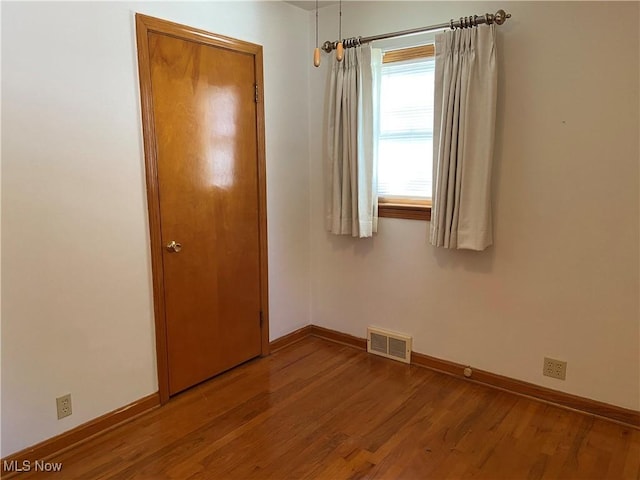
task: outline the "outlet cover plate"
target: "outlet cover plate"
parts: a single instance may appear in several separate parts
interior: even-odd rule
[[[567,362],[546,357],[545,356],[543,367],[543,375],[546,376],[562,380],[566,380],[566,372]]]
[[[72,395],[68,394],[61,397],[56,398],[57,410],[57,418],[60,419],[71,415],[72,413],[71,396]]]

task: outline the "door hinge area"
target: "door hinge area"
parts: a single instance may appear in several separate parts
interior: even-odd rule
[[[258,84],[255,84],[255,103],[258,103],[259,101],[259,88]]]
[[[263,323],[263,313],[264,312],[260,311],[259,316],[259,324],[262,329]]]

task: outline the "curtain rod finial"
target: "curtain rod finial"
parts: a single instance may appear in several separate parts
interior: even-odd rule
[[[334,50],[335,46],[333,42],[327,41],[325,41],[322,46],[321,49],[327,53],[329,53]]]
[[[493,20],[497,25],[502,25],[507,20],[505,19],[511,18],[511,14],[505,12],[504,10],[500,9],[495,14]]]

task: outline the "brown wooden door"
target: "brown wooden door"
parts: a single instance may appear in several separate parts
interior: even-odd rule
[[[164,311],[169,394],[174,394],[263,353],[261,320],[261,200],[259,178],[259,127],[256,94],[257,76],[255,55],[161,32],[150,31],[146,34],[155,144]]]

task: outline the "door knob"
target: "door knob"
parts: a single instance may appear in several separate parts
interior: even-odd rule
[[[167,244],[166,248],[169,252],[174,253],[180,252],[181,248],[182,250],[182,245],[173,240]]]

